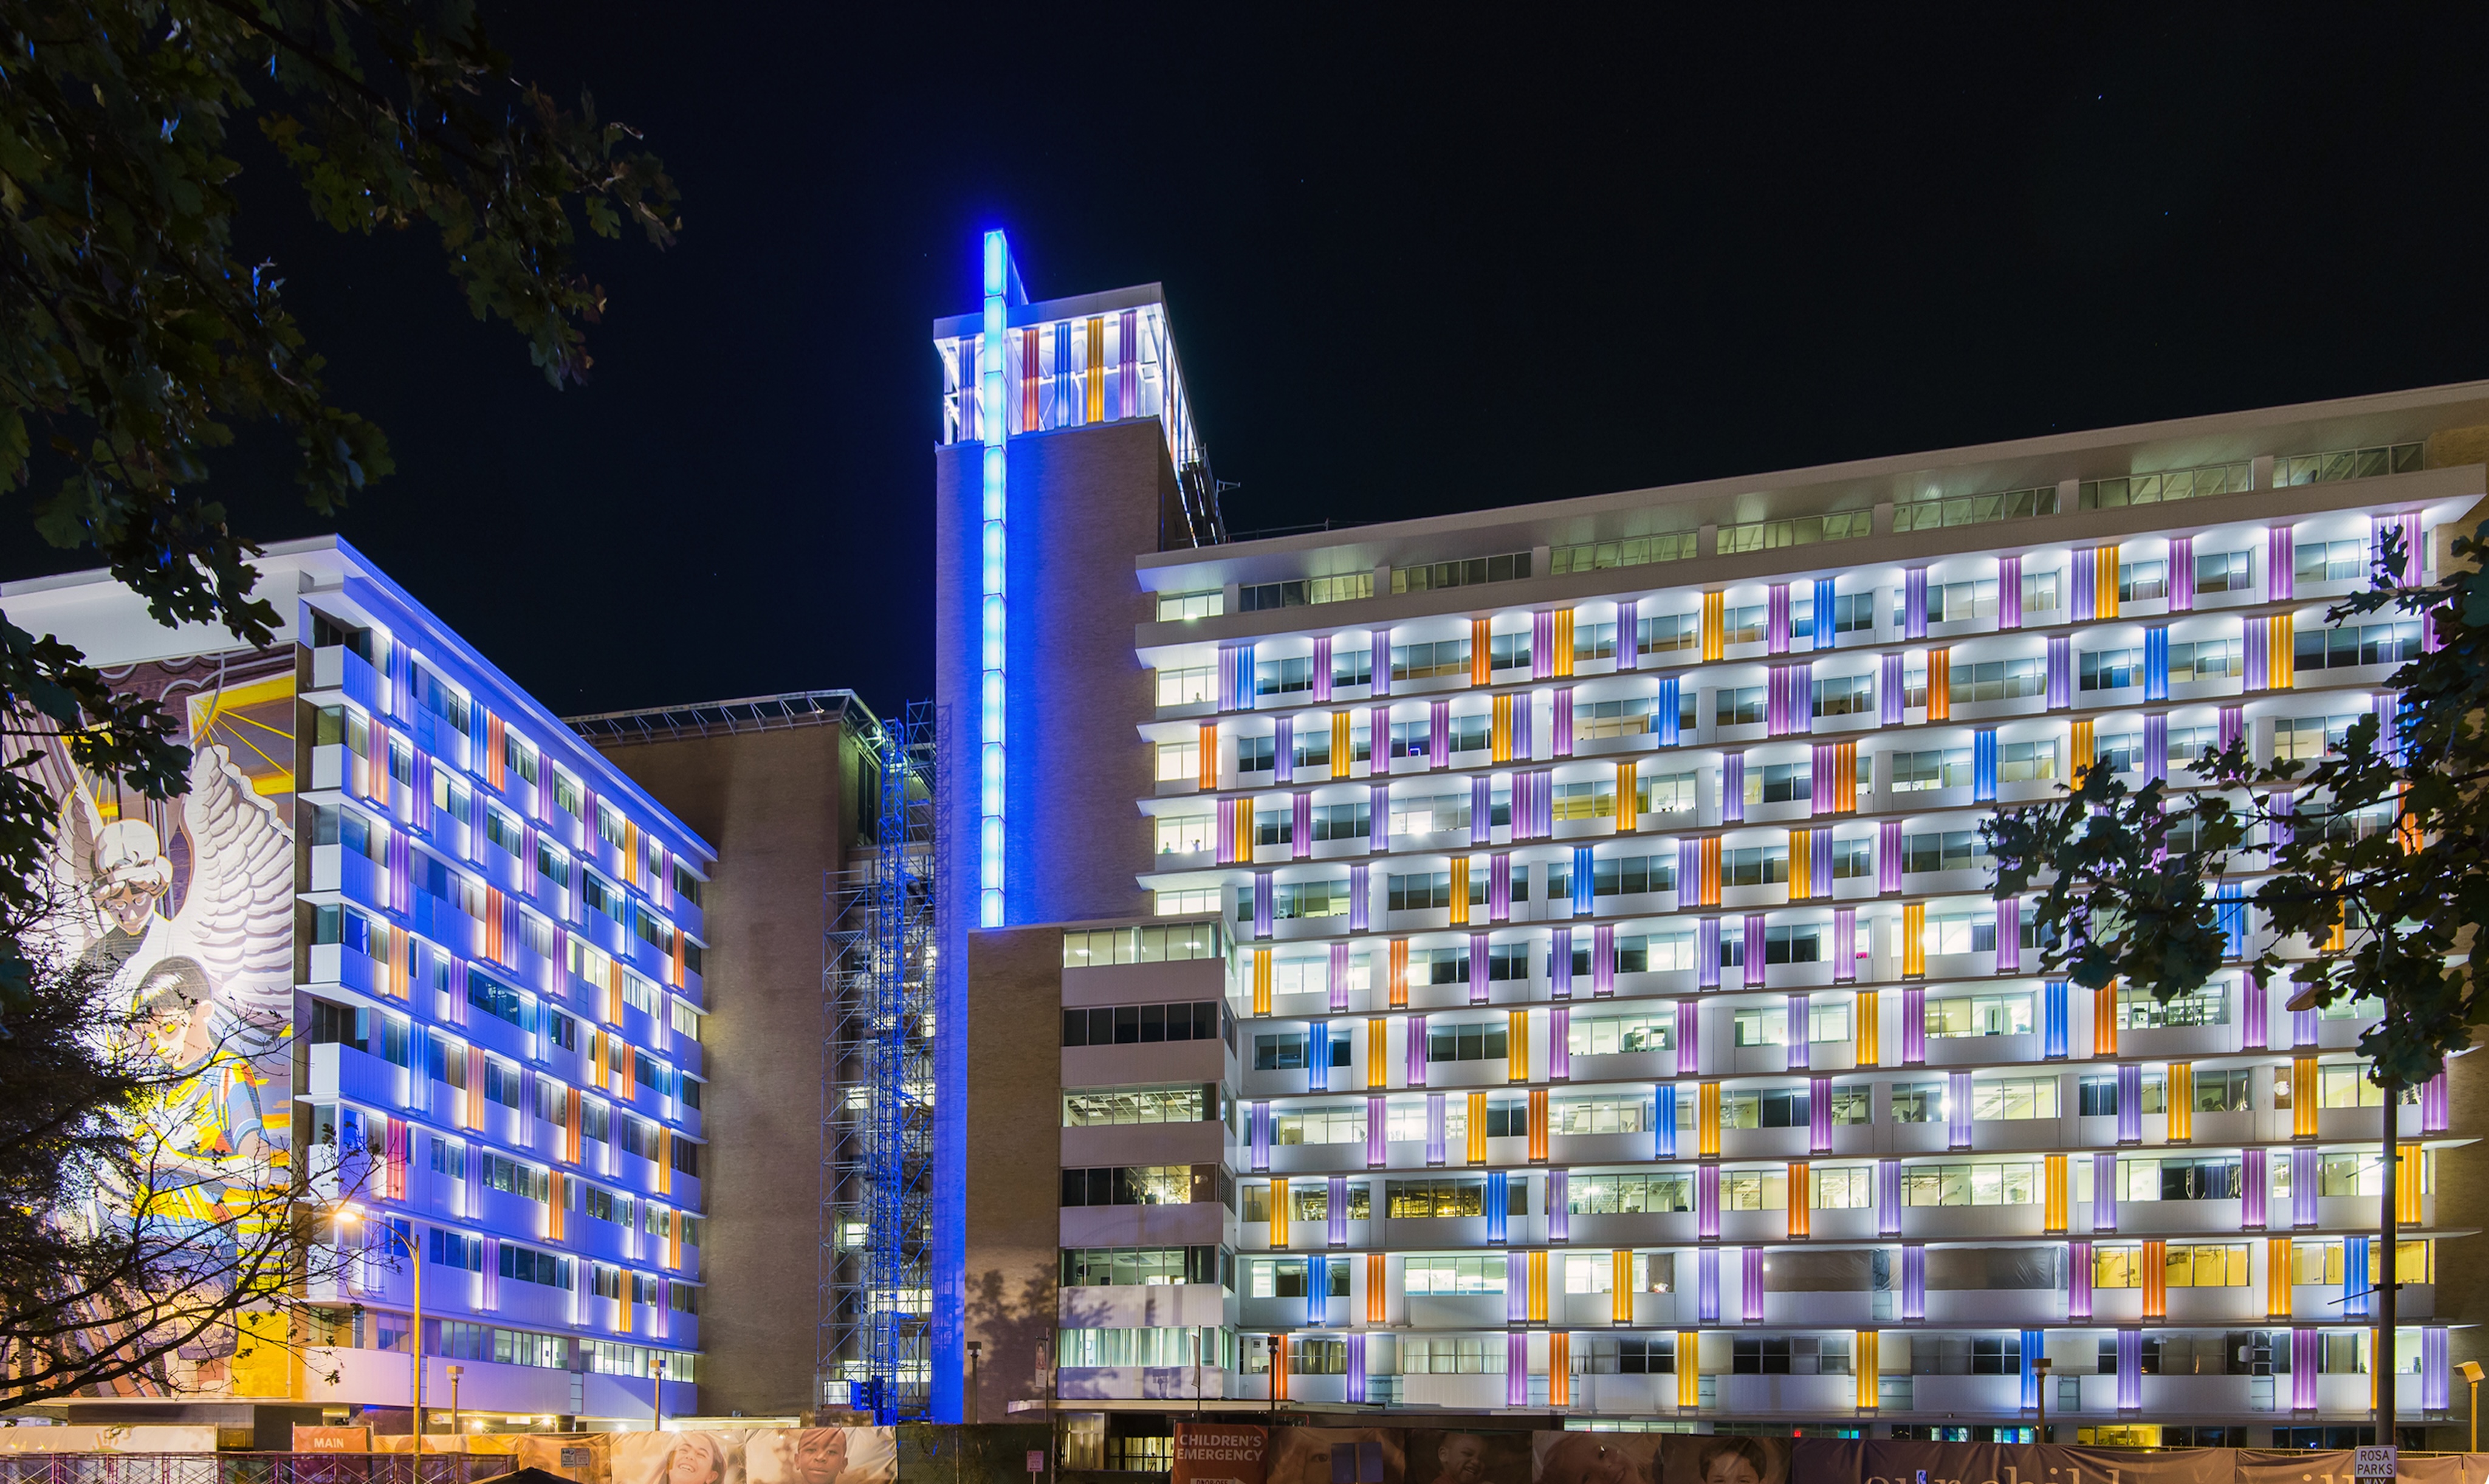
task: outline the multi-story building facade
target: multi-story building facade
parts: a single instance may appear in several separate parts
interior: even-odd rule
[[[845,1096],[855,1051],[839,1041],[824,971],[823,925],[856,930],[823,903],[826,881],[834,898],[858,861],[870,861],[879,807],[878,721],[851,691],[814,691],[571,718],[572,728],[716,848],[701,928],[707,949],[702,1048],[722,1071],[708,1086],[702,1177],[708,1198],[699,1405],[706,1416],[787,1417],[848,1400],[857,1374],[854,1332],[871,1308],[856,1227],[863,1218],[855,1172],[839,1168],[839,1130],[859,1116]],[[808,1300],[803,1256],[819,1252],[818,1303]]]
[[[695,1409],[702,1274],[702,891],[713,854],[706,843],[342,540],[273,545],[260,560],[257,589],[282,620],[270,649],[243,650],[221,630],[154,625],[140,597],[98,571],[7,585],[0,606],[22,628],[68,639],[121,683],[160,697],[196,751],[189,793],[162,804],[126,796],[50,756],[72,874],[100,904],[127,878],[145,911],[117,922],[74,906],[65,914],[68,945],[109,956],[139,1007],[169,985],[204,1008],[167,1060],[193,1071],[183,1144],[209,1189],[284,1189],[289,1166],[307,1170],[317,1231],[343,1258],[313,1265],[313,1313],[290,1343],[188,1347],[163,1384],[71,1405],[73,1420],[212,1420],[258,1427],[261,1446],[284,1446],[287,1423],[358,1418],[403,1434],[418,1353],[433,1428],[446,1426],[452,1395],[471,1427],[644,1424],[659,1405],[678,1414]]]
[[[983,922],[945,938],[966,1028],[958,1081],[960,1338],[982,1339],[985,1415],[1032,1393],[1029,1347],[1047,1341],[1056,1394],[1103,1411],[1185,1403],[1533,1411],[1707,1430],[1730,1424],[2022,1436],[2044,1404],[2062,1440],[2291,1442],[2365,1420],[2375,1367],[2393,1364],[2407,1422],[2445,1416],[2471,1221],[2444,1176],[2470,1141],[2460,1062],[2398,1110],[2401,1329],[2386,1344],[2366,1328],[2385,1114],[2355,1047],[2372,1006],[2291,1013],[2292,986],[2232,972],[2178,1004],[2047,978],[2031,904],[1994,901],[1979,821],[2098,765],[2188,787],[2201,750],[2243,735],[2256,757],[2321,756],[2423,637],[2400,615],[2333,626],[2327,604],[2363,585],[2381,534],[2404,535],[2414,577],[2439,571],[2489,471],[2489,385],[2455,386],[1236,543],[1185,503],[1188,421],[1131,395],[1133,327],[1166,323],[1156,288],[1031,304],[989,270],[987,313],[935,325],[945,373],[940,683],[955,750],[984,749],[980,786],[947,800],[956,901],[983,893]],[[2264,941],[2245,900],[2221,913],[2238,949]],[[1059,1015],[1060,1060],[1029,1051]]]

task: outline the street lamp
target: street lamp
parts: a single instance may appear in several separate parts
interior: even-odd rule
[[[2032,1361],[2037,1384],[2035,1390],[2038,1403],[2036,1441],[2044,1444],[2051,1441],[2046,1417],[2046,1388],[2053,1360],[2044,1356]]]
[[[2457,1368],[2469,1384],[2471,1407],[2470,1451],[2477,1452],[2478,1388],[2484,1374],[2482,1365],[2475,1361],[2464,1361]]]
[[[453,1441],[458,1438],[461,1426],[459,1398],[463,1366],[453,1363],[444,1368],[449,1381],[451,1392],[451,1430]],[[464,1451],[462,1443],[459,1451]]]
[[[979,1365],[982,1348],[982,1341],[972,1340],[965,1343],[971,1372],[968,1404],[968,1422],[972,1425],[978,1424],[980,1396]]]
[[[415,1244],[410,1231],[401,1233],[394,1224],[385,1219],[377,1223],[378,1229],[386,1234],[393,1245],[407,1253],[413,1275],[413,1312],[411,1422],[415,1455],[419,1458],[424,1428],[424,1346],[420,1252]],[[334,1220],[350,1226],[362,1221],[364,1213],[358,1206],[343,1205],[333,1209]]]

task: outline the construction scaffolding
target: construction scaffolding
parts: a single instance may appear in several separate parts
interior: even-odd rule
[[[880,724],[863,764],[878,769],[880,805],[873,849],[858,852],[858,866],[825,879],[823,988],[826,1023],[820,1133],[819,1340],[816,1394],[822,1404],[871,1410],[881,1424],[928,1416],[930,1380],[930,1175],[932,1156],[934,894],[937,877],[933,708],[930,702],[908,702],[904,722]]]

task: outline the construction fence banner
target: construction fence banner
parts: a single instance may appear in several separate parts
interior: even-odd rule
[[[587,1435],[516,1435],[515,1466],[537,1468],[583,1484],[898,1484],[897,1430],[887,1427],[617,1432]]]
[[[2059,1445],[1823,1440],[1690,1434],[1302,1427],[1181,1420],[1174,1424],[1172,1484],[2352,1484],[2352,1453],[2209,1448],[2158,1451]],[[2489,1454],[2402,1454],[2397,1477],[2412,1484],[2489,1484]],[[667,1480],[616,1477],[611,1484],[705,1484],[701,1478],[677,1474]]]

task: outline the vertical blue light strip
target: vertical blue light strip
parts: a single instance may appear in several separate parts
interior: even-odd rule
[[[989,928],[1004,924],[1006,664],[1006,443],[1010,412],[1005,368],[1008,352],[1007,299],[1012,273],[1006,234],[993,230],[985,235],[979,429],[985,440],[982,454],[982,626],[979,925]]]

